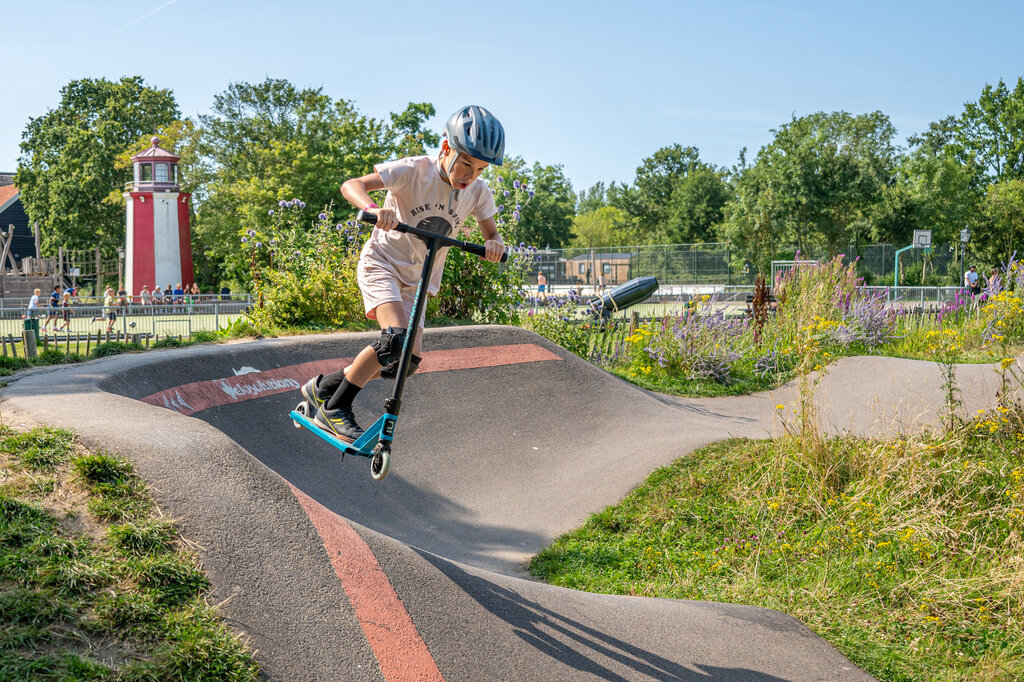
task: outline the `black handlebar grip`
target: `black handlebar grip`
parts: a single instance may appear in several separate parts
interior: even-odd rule
[[[486,248],[482,245],[438,236],[440,239],[466,251],[482,258],[486,256]],[[361,210],[357,213],[356,220],[370,224],[376,224],[377,220],[377,215]],[[507,262],[509,255],[507,249],[502,255],[500,262]],[[407,226],[401,223],[397,229],[404,231]]]

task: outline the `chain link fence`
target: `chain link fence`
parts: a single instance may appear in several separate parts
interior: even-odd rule
[[[584,287],[614,286],[640,276],[655,276],[661,285],[753,285],[757,272],[754,264],[733,257],[733,250],[728,243],[686,244],[557,249],[546,249],[537,251],[530,282],[536,286],[538,274],[543,273],[549,285]],[[959,247],[941,243],[929,249],[913,249],[900,255],[900,286],[948,286],[961,284],[962,276]],[[858,271],[868,285],[893,285],[896,247],[888,244],[852,245],[842,253],[845,261],[856,259]],[[823,262],[830,258],[828,252],[812,250],[799,255],[801,259]],[[791,260],[796,258],[797,248],[778,250],[775,260]]]

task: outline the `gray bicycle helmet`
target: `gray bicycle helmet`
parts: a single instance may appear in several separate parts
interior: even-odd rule
[[[474,104],[458,110],[449,118],[445,127],[444,134],[452,148],[459,152],[494,165],[502,166],[504,147],[504,130],[500,122],[487,110]]]

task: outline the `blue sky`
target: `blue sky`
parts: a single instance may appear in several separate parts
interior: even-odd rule
[[[173,90],[184,115],[202,114],[230,82],[285,78],[300,86],[322,87],[331,97],[350,99],[366,114],[381,118],[413,101],[430,101],[437,109],[436,128],[451,111],[469,102],[490,107],[506,126],[509,152],[542,163],[561,163],[577,190],[601,181],[631,182],[642,158],[671,143],[697,146],[706,161],[731,166],[743,146],[751,159],[779,124],[814,111],[885,112],[904,138],[975,101],[985,84],[1024,76],[1024,2],[648,2],[644,0],[625,2],[419,2],[399,0],[383,3],[312,1],[242,3],[211,0],[153,0],[84,2],[2,1],[0,15],[5,26],[0,91],[0,171],[16,168],[20,136],[29,118],[58,105],[60,88],[74,78],[142,75],[150,85]]]

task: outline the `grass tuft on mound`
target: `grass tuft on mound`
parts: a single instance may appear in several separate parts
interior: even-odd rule
[[[72,433],[40,428],[19,435],[5,426],[0,427],[0,468],[5,473],[0,484],[0,678],[15,680],[256,680],[259,672],[251,654],[204,600],[209,583],[195,555],[184,550],[173,525],[157,516],[144,484],[127,461],[106,453],[78,454]]]

